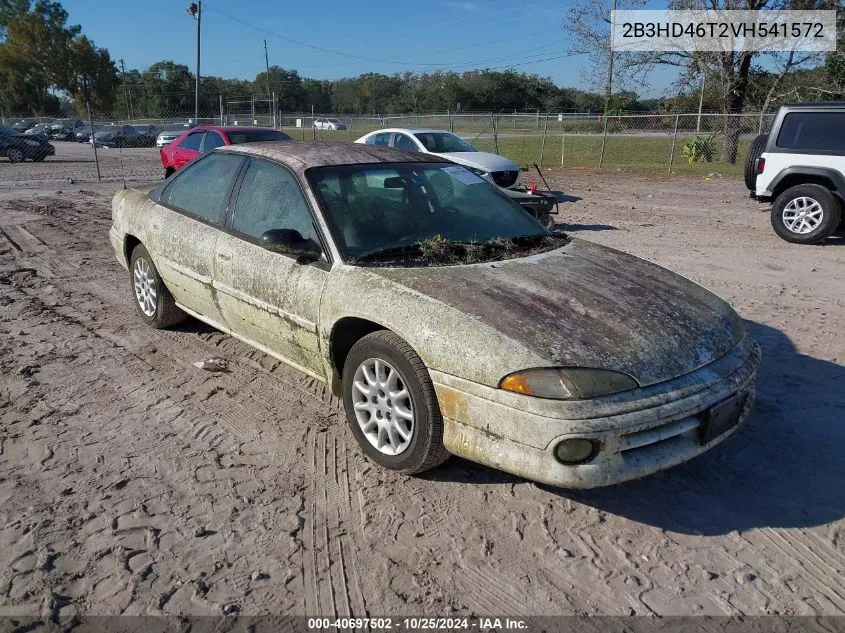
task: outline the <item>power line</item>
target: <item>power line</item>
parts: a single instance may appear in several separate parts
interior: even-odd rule
[[[256,25],[250,23],[210,6],[206,5],[206,9],[214,12],[224,17],[247,27],[284,41],[314,50],[362,61],[384,63],[405,66],[411,66],[432,67],[432,69],[461,68],[510,59],[515,59],[523,60],[536,55],[520,56],[511,56],[451,64],[411,62],[403,62],[392,59],[387,59],[363,56],[318,46],[283,36]],[[511,66],[519,66],[571,56],[570,54],[531,61],[525,61],[498,67],[503,68]],[[583,54],[577,52],[573,54]]]

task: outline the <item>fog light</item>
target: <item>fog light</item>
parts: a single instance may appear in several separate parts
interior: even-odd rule
[[[591,440],[583,438],[573,438],[561,441],[555,448],[555,457],[562,463],[570,465],[584,462],[591,458],[597,450],[597,445]]]

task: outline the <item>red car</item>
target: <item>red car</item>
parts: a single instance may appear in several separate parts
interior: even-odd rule
[[[220,146],[253,142],[274,141],[290,141],[291,137],[283,132],[271,128],[236,126],[198,126],[187,131],[167,145],[160,148],[160,155],[162,164],[165,169],[165,178],[170,176],[198,156]]]

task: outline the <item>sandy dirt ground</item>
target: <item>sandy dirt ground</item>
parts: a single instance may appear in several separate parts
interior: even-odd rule
[[[168,332],[144,328],[132,305],[128,275],[116,261],[108,243],[109,199],[118,184],[91,184],[92,163],[78,163],[80,148],[60,149],[58,157],[42,163],[0,166],[0,614],[63,616],[74,614],[478,614],[845,614],[845,467],[845,238],[814,247],[792,246],[774,236],[765,209],[749,200],[741,183],[733,179],[644,176],[620,171],[548,173],[570,197],[560,210],[571,233],[654,260],[710,288],[734,304],[763,349],[756,409],[741,432],[708,454],[670,471],[622,486],[579,492],[551,489],[458,459],[420,477],[406,478],[373,466],[358,451],[338,404],[318,383],[195,321]],[[160,175],[155,150],[134,150],[122,169],[109,149],[108,177]],[[218,355],[230,360],[229,373],[209,373],[192,364]]]

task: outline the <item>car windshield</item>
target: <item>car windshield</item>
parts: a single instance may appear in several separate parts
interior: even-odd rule
[[[424,265],[477,262],[526,255],[529,251],[548,250],[568,239],[563,234],[553,235],[518,205],[487,182],[460,166],[444,163],[392,163],[388,164],[321,167],[309,169],[305,174],[318,196],[335,239],[346,260],[356,264],[395,265]]]
[[[463,139],[453,134],[445,132],[422,132],[415,133],[415,137],[423,144],[428,151],[437,153],[460,152],[476,152],[477,150],[469,143]]]
[[[244,130],[230,131],[226,132],[231,144],[237,144],[254,142],[275,141],[288,141],[292,138],[285,133],[280,131],[267,129],[242,129]]]

